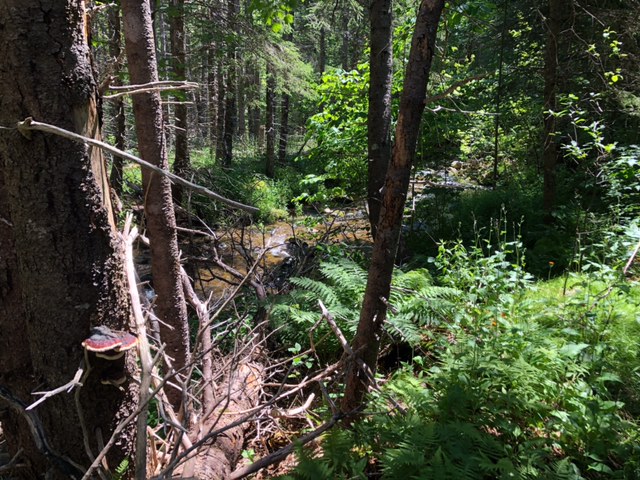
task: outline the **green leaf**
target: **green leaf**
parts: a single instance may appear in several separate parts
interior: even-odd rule
[[[590,346],[589,344],[583,343],[571,343],[567,344],[559,350],[559,354],[564,356],[571,357],[576,356],[585,349]]]

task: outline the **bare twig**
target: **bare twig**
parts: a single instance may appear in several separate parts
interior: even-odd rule
[[[334,426],[342,417],[341,415],[335,415],[331,420],[317,428],[317,429],[298,438],[295,441],[271,454],[247,466],[236,470],[229,475],[228,480],[239,480],[260,470],[268,466],[281,461],[293,452],[296,446],[303,445],[312,441]]]
[[[637,255],[640,249],[640,240],[639,240],[635,248],[625,266],[623,270],[623,274],[625,275],[627,274]]]
[[[84,371],[85,373],[85,366],[83,361],[80,365],[77,371],[72,380],[65,384],[59,387],[49,391],[35,392],[31,393],[34,395],[42,395],[42,397],[25,408],[28,411],[33,409],[42,403],[47,399],[53,396],[66,391],[68,394],[73,388],[83,386],[81,381]]]
[[[31,132],[35,130],[53,134],[81,143],[94,146],[110,152],[140,165],[168,178],[172,182],[194,191],[200,194],[218,201],[234,208],[246,211],[250,213],[255,214],[259,212],[258,208],[246,205],[224,197],[204,187],[186,180],[168,171],[154,165],[136,156],[116,148],[104,142],[80,135],[52,125],[35,121],[30,116],[23,121],[17,123],[17,128],[26,138],[30,138]]]

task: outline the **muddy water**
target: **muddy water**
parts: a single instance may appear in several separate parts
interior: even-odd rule
[[[237,274],[245,275],[252,265],[257,262],[255,273],[256,277],[269,288],[277,290],[282,277],[299,274],[299,268],[307,256],[312,254],[315,246],[321,245],[340,244],[350,245],[356,248],[364,248],[371,243],[368,221],[363,209],[354,209],[326,210],[320,214],[309,215],[286,222],[282,221],[262,227],[255,225],[220,230],[216,232],[217,239],[203,246],[205,251],[203,266],[199,271],[201,291],[206,295],[212,294],[213,299],[222,297],[226,291],[239,281]],[[232,268],[235,272],[226,271],[212,262],[206,261],[207,254],[211,260],[217,256],[223,263]]]

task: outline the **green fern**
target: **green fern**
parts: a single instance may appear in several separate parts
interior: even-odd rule
[[[321,318],[317,301],[322,301],[334,317],[345,335],[351,337],[356,331],[360,309],[367,281],[367,271],[355,262],[347,258],[338,258],[320,264],[319,271],[320,279],[304,277],[291,278],[291,284],[296,288],[288,295],[280,298],[278,303],[272,308],[272,316],[284,341],[306,344],[308,340],[308,331]],[[453,308],[460,300],[462,293],[454,288],[434,286],[430,274],[424,268],[408,272],[396,271],[389,300],[390,306],[386,328],[387,334],[392,338],[407,342],[412,345],[418,344],[427,332],[426,327],[436,326],[451,321]],[[340,349],[335,339],[327,335],[327,354]],[[316,338],[323,338],[328,332],[328,326],[323,322],[316,326]]]

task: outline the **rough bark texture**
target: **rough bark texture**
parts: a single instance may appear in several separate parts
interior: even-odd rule
[[[91,326],[102,324],[128,330],[130,315],[126,282],[123,273],[122,250],[114,235],[105,162],[100,152],[55,136],[33,132],[29,140],[14,130],[1,130],[0,135],[0,320],[0,383],[27,404],[34,400],[27,392],[54,388],[71,381],[84,357],[81,342],[88,336]],[[0,3],[0,92],[0,125],[12,125],[28,116],[94,138],[100,138],[96,87],[91,68],[88,47],[84,32],[84,2],[77,0],[46,2],[31,0],[7,0]],[[91,449],[97,453],[96,433],[107,439],[117,422],[133,410],[136,396],[135,387],[126,384],[122,390],[99,383],[100,376],[108,366],[92,358],[92,370],[81,391],[84,422],[88,430]],[[47,400],[36,409],[52,450],[84,466],[89,463],[84,447],[79,415],[72,395],[62,393]],[[62,465],[55,467],[35,449],[26,431],[11,409],[3,420],[11,450],[24,447],[28,463],[27,478],[39,478],[50,470],[50,478],[70,479],[72,474]],[[126,456],[132,456],[132,430],[127,430],[110,456],[110,464],[113,468]],[[131,373],[131,362],[119,366]]]
[[[238,412],[244,412],[258,405],[260,389],[259,385],[262,372],[262,366],[255,364],[242,363],[233,368],[226,380],[218,390],[218,398],[222,399],[221,405],[208,415],[198,432],[193,432],[193,438],[200,439],[215,431],[226,427],[238,420]],[[242,452],[245,446],[245,436],[249,423],[241,423],[212,438],[212,444],[204,446],[196,456],[195,460],[191,465],[187,464],[177,472],[180,478],[203,480],[225,480],[235,468],[241,457]]]
[[[169,22],[170,30],[172,75],[174,80],[182,81],[186,79],[186,47],[184,21],[184,0],[171,0],[171,12],[169,16]],[[188,179],[189,173],[191,167],[190,162],[188,144],[188,112],[187,105],[183,103],[176,103],[174,112],[175,125],[175,156],[173,168],[175,174]],[[183,190],[179,185],[173,185],[173,198],[176,203],[181,202]],[[184,95],[180,95],[173,98],[178,102],[184,102]]]
[[[371,371],[375,372],[381,333],[387,310],[386,301],[389,297],[391,280],[400,233],[403,213],[424,105],[427,83],[435,46],[437,28],[445,0],[421,0],[406,71],[391,162],[387,171],[380,219],[374,244],[362,309],[356,334],[352,345],[357,357],[350,360],[347,370],[345,395],[341,405],[343,412],[350,412],[360,406],[368,385],[368,382],[356,360],[361,358]]]
[[[275,142],[276,138],[275,119],[275,74],[273,70],[273,66],[267,61],[267,68],[266,75],[267,79],[266,84],[266,121],[265,125],[266,133],[266,174],[269,178],[273,178],[275,174]]]
[[[145,203],[146,225],[151,243],[151,257],[154,288],[157,294],[155,311],[161,321],[160,330],[161,339],[167,345],[166,352],[173,360],[173,366],[176,371],[182,370],[189,361],[189,336],[185,298],[182,290],[175,217],[169,180],[163,176],[155,175],[150,170],[143,168],[142,172]],[[123,0],[121,4],[123,11],[125,42],[130,77],[133,84],[144,84],[158,80],[149,0]],[[159,167],[168,170],[168,165],[160,97],[157,92],[133,95],[133,109],[136,120],[136,130],[141,157]],[[167,393],[172,404],[177,407],[182,403],[181,392],[170,388]]]
[[[370,9],[370,75],[368,125],[368,198],[369,218],[373,237],[375,238],[380,212],[384,182],[391,155],[391,96],[393,55],[392,48],[392,0],[371,0]]]
[[[573,12],[573,0],[549,0],[549,11],[546,19],[547,39],[544,60],[544,132],[543,155],[543,207],[545,214],[545,223],[552,223],[552,214],[556,201],[556,167],[559,156],[558,146],[556,142],[556,117],[549,112],[557,112],[557,101],[560,51],[562,35]]]

